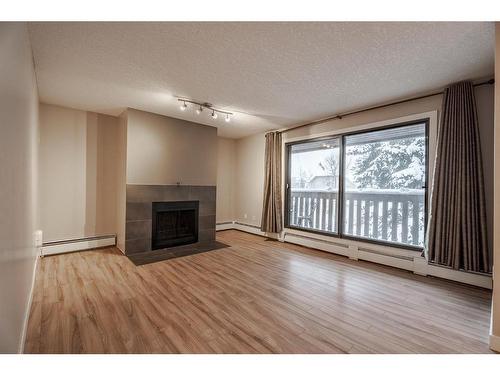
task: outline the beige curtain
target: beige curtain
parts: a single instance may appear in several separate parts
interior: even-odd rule
[[[265,172],[263,206],[261,225],[261,230],[265,232],[276,233],[282,231],[282,212],[281,189],[282,165],[281,161],[282,155],[282,138],[281,133],[277,132],[266,133],[265,154]]]
[[[427,250],[428,260],[437,264],[468,271],[491,272],[491,267],[487,243],[484,187],[478,124],[473,86],[471,82],[460,82],[447,87],[444,92],[440,126],[438,132],[437,149],[428,233]]]

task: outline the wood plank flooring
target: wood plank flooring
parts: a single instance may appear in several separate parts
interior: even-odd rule
[[[141,266],[136,266],[115,248],[110,248],[41,258],[39,262],[25,348],[26,353],[488,353],[488,338],[491,292],[486,290],[438,279],[421,277],[405,271],[346,258],[231,230],[217,233],[217,240],[231,246],[223,249]]]

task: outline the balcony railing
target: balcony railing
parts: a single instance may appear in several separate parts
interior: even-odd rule
[[[387,241],[408,245],[422,246],[424,239],[424,190],[347,190],[344,194],[345,204],[343,208],[344,226],[343,234],[376,240]],[[289,209],[289,224],[298,227],[336,233],[337,227],[338,192],[312,189],[291,189]]]

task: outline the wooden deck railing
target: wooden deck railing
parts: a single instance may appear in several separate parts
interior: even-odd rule
[[[392,190],[372,190],[368,191],[356,190],[349,190],[345,192],[344,219],[344,234],[358,236],[376,240],[390,241],[413,245],[422,246],[424,239],[424,190],[410,190],[406,191]],[[336,220],[338,201],[338,193],[334,191],[321,191],[302,189],[292,190],[291,194],[289,223],[294,226],[331,232],[336,232],[338,226]]]

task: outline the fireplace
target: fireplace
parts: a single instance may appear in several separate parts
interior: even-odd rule
[[[157,254],[165,247],[170,253],[183,250],[175,247],[167,247],[193,242],[185,246],[195,246],[215,242],[216,212],[216,186],[172,185],[145,185],[127,184],[126,195],[125,252],[127,256],[135,254],[150,252]],[[182,214],[166,213],[157,218],[157,212],[168,211],[186,211],[192,211]],[[186,221],[190,221],[190,225],[184,225]],[[180,226],[179,230],[171,229]]]
[[[198,242],[198,221],[199,201],[175,201],[171,202],[152,202],[152,241],[151,246],[153,250],[194,243]]]

